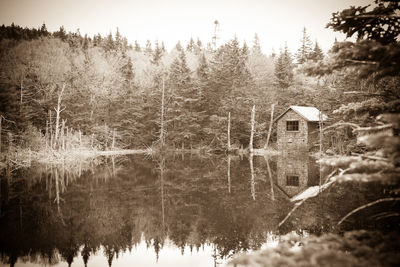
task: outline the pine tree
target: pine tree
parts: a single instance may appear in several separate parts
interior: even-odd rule
[[[248,59],[249,53],[249,49],[246,42],[244,40],[243,45],[241,51],[243,53],[241,53],[244,60],[246,61]]]
[[[195,43],[192,37],[191,37],[187,45],[186,51],[190,52],[194,52]]]
[[[303,35],[301,41],[301,45],[296,55],[297,61],[298,64],[302,64],[308,60],[309,59],[312,52],[312,43],[309,36],[307,34],[305,26],[303,29]]]
[[[176,47],[177,51],[179,51],[179,52],[183,50],[183,48],[179,40],[175,46],[175,49]]]
[[[89,45],[89,41],[87,35],[88,34],[85,34],[82,45],[82,49],[86,51],[87,50]]]
[[[164,42],[162,40],[161,45],[161,50],[162,54],[165,54],[166,52],[166,50]]]
[[[315,45],[313,50],[310,55],[310,59],[314,61],[319,61],[323,59],[324,57],[323,51],[322,50],[319,46],[317,41],[315,41]]]
[[[274,48],[272,48],[271,55],[272,58],[275,58],[276,57],[276,53]]]
[[[43,23],[40,29],[40,35],[43,36],[47,36],[51,33],[49,33],[45,24],[46,23]]]
[[[100,34],[99,33],[96,35],[94,35],[93,40],[93,46],[100,46],[102,42],[102,38]]]
[[[53,33],[54,37],[59,38],[63,41],[66,41],[67,35],[65,30],[63,26],[62,25],[59,29],[59,31]]]
[[[196,70],[196,74],[198,78],[201,82],[204,82],[208,80],[209,74],[209,68],[207,60],[204,53],[202,53],[199,60],[199,64]]]
[[[141,48],[138,42],[136,41],[138,40],[135,40],[134,49],[136,52],[141,52]]]
[[[122,46],[122,37],[119,31],[119,30],[118,26],[116,30],[115,39],[114,46],[116,50],[121,50]]]
[[[146,43],[145,54],[149,56],[153,54],[152,45],[150,40],[147,40]]]
[[[123,65],[121,68],[121,73],[124,80],[124,83],[130,86],[131,86],[134,78],[134,71],[132,62],[130,57],[125,55],[123,59]]]
[[[107,36],[106,41],[105,39],[104,48],[106,52],[110,51],[115,50],[115,44],[111,31]]]
[[[253,41],[252,53],[255,54],[262,54],[261,47],[258,35],[256,34],[258,33],[255,33]]]
[[[279,87],[282,88],[286,88],[290,86],[292,84],[293,80],[293,66],[292,59],[286,43],[284,50],[280,52],[280,54],[276,61],[275,66],[275,75],[276,81]]]
[[[202,43],[200,39],[198,37],[196,43],[194,50],[194,52],[196,55],[200,55],[200,54],[202,50]]]
[[[158,40],[156,40],[155,44],[155,48],[153,52],[153,56],[151,62],[151,63],[155,65],[159,65],[159,63],[161,59],[163,53],[161,48],[160,47],[158,43]]]
[[[179,54],[179,57],[174,60],[170,67],[170,73],[168,82],[168,86],[173,90],[170,93],[172,100],[168,110],[168,117],[171,122],[168,128],[169,138],[168,140],[176,144],[186,143],[191,144],[192,139],[200,128],[200,126],[196,120],[195,107],[199,99],[196,88],[192,85],[191,72],[187,65],[185,52],[182,49]]]

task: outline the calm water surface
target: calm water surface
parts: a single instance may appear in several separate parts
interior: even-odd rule
[[[328,232],[346,213],[374,198],[361,192],[357,193],[352,186],[334,189],[302,206],[278,229],[279,224],[293,207],[292,199],[308,188],[322,184],[319,167],[313,158],[307,156],[263,158],[216,157],[206,158],[176,155],[164,158],[154,158],[137,156],[106,158],[97,163],[77,164],[73,166],[59,165],[36,165],[29,169],[17,170],[11,174],[3,173],[1,179],[0,247],[1,266],[173,266],[222,266],[236,253],[272,246],[278,242],[280,235],[294,231],[300,234]],[[346,198],[346,194],[354,194],[350,201]]]

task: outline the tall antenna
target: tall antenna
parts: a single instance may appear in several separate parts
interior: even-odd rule
[[[215,27],[214,28],[214,34],[212,38],[212,41],[213,45],[215,51],[217,47],[217,38],[218,40],[217,33],[219,25],[219,24],[218,20],[215,20],[214,23]]]

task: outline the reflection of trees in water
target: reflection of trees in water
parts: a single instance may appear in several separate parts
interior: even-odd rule
[[[277,195],[277,201],[272,203],[270,194],[271,190],[266,172],[255,159],[253,174],[249,172],[250,161],[233,158],[230,164],[230,193],[227,189],[226,161],[218,159],[207,160],[187,157],[182,161],[176,161],[169,158],[157,160],[158,168],[154,170],[154,163],[150,160],[125,158],[125,162],[120,162],[118,158],[105,161],[103,165],[91,166],[42,166],[29,170],[21,170],[8,186],[9,200],[3,207],[4,211],[0,220],[0,248],[3,262],[8,262],[19,257],[27,255],[48,264],[62,260],[70,264],[80,253],[86,265],[92,254],[101,248],[110,264],[121,252],[140,244],[143,236],[145,242],[154,249],[157,256],[167,239],[184,251],[185,247],[200,249],[202,245],[214,244],[216,253],[223,258],[237,252],[260,247],[265,241],[269,232],[273,230],[288,208],[286,200]],[[22,216],[18,207],[22,206]],[[20,225],[22,219],[22,230]]]

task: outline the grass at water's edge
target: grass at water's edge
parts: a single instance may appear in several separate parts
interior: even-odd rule
[[[148,149],[120,149],[104,151],[100,150],[92,149],[81,149],[59,150],[49,149],[37,151],[32,151],[29,149],[16,149],[12,151],[4,152],[0,153],[0,170],[9,166],[14,169],[23,167],[27,167],[31,166],[31,162],[35,162],[48,164],[69,163],[73,163],[81,161],[85,161],[101,156],[125,155],[134,154],[148,154],[152,152]]]
[[[45,164],[72,163],[82,161],[86,161],[101,156],[110,156],[142,154],[145,155],[152,155],[168,153],[187,153],[203,155],[220,154],[228,153],[229,154],[249,154],[249,150],[247,149],[231,151],[215,150],[209,148],[177,149],[169,149],[161,150],[156,147],[150,147],[143,149],[125,149],[101,150],[83,147],[79,148],[75,148],[66,150],[48,148],[37,151],[33,151],[29,149],[15,148],[6,152],[0,153],[0,170],[9,166],[15,169],[23,167],[30,167],[32,162],[44,163]],[[277,155],[281,152],[270,149],[254,149],[251,155],[260,156]]]

